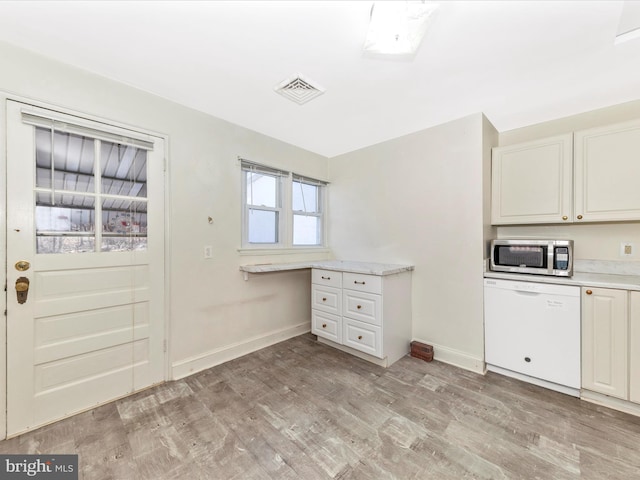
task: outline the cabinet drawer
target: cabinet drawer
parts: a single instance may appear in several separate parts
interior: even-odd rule
[[[373,325],[346,318],[343,318],[343,344],[350,347],[377,357],[382,359],[382,332],[380,327]]]
[[[312,269],[312,283],[320,285],[331,286],[331,287],[340,288],[342,287],[342,272],[331,271],[327,270],[316,269]]]
[[[312,310],[312,333],[337,343],[342,343],[342,334],[341,319],[339,316],[315,310]]]
[[[375,325],[382,325],[382,314],[381,310],[382,302],[382,296],[363,292],[352,291],[344,289],[343,292],[343,315],[364,322]]]
[[[375,275],[369,275],[349,273],[343,273],[343,288],[364,292],[380,294],[382,293],[382,277]]]
[[[320,310],[337,315],[341,315],[341,298],[342,290],[338,288],[314,284],[312,287],[312,308]]]

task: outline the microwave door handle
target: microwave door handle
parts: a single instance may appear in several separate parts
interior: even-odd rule
[[[547,250],[547,266],[548,264],[547,270],[549,274],[553,274],[554,268],[555,246],[551,244]]]

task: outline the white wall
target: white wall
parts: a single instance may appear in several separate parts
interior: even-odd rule
[[[584,259],[640,261],[640,252],[632,257],[621,257],[619,254],[621,242],[634,242],[640,250],[640,222],[613,222],[607,223],[517,226],[502,226],[497,228],[499,238],[520,237],[570,238],[575,242],[575,259]],[[546,137],[640,118],[640,100],[638,100],[526,127],[500,133],[498,142],[503,146]]]
[[[0,91],[25,97],[163,134],[169,135],[170,205],[168,217],[170,228],[170,313],[170,354],[175,376],[180,376],[231,358],[269,343],[310,329],[309,271],[254,275],[246,283],[238,269],[241,263],[262,263],[273,260],[292,261],[326,258],[327,253],[253,257],[240,255],[237,250],[240,245],[241,206],[239,156],[319,179],[327,179],[328,163],[326,158],[176,104],[133,88],[44,58],[16,47],[0,43],[1,64]],[[203,245],[212,245],[214,254],[211,260],[203,260]],[[209,225],[207,216],[213,217],[214,223]]]
[[[483,232],[488,235],[493,231],[483,220],[483,210],[487,210],[483,189],[489,170],[488,156],[495,133],[482,137],[486,120],[480,113],[465,118],[330,159],[329,164],[331,187],[330,245],[337,258],[413,264],[413,338],[434,345],[435,357],[480,372],[483,367]]]

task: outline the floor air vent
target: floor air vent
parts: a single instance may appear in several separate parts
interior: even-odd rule
[[[276,92],[294,102],[301,105],[324,93],[324,89],[301,75],[298,74],[293,77],[286,80],[274,88]]]

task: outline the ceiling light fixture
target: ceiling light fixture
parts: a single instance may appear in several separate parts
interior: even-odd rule
[[[370,16],[370,23],[363,49],[365,54],[376,55],[413,56],[417,50],[426,32],[430,18],[439,5],[435,2],[423,1],[382,1],[373,3]]]
[[[616,45],[635,39],[640,38],[640,2],[625,1],[621,12],[621,16],[614,43]]]

